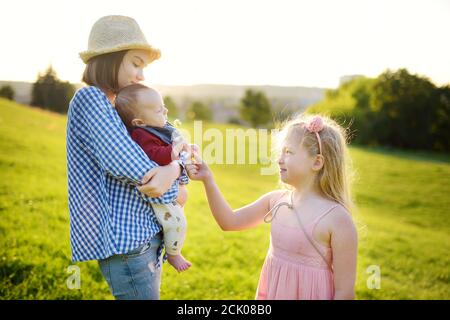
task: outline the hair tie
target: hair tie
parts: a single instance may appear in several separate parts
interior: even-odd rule
[[[319,146],[319,154],[322,155],[322,150],[321,139],[319,133],[319,132],[323,130],[324,126],[321,117],[317,116],[316,116],[310,121],[306,128],[307,128],[308,131],[315,134],[317,138]]]

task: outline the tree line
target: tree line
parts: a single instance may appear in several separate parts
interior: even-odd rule
[[[336,89],[327,91],[324,99],[308,109],[308,113],[325,113],[348,127],[352,141],[359,144],[374,146],[379,145],[408,149],[415,149],[445,151],[450,151],[450,85],[436,86],[428,78],[410,73],[405,69],[400,69],[395,71],[389,70],[385,71],[376,78],[359,77],[342,84]]]
[[[33,83],[31,105],[63,114],[67,113],[69,104],[76,90],[75,86],[68,82],[61,81],[51,65],[43,73],[39,73],[36,81]],[[240,114],[243,121],[239,119],[231,119],[231,122],[242,124],[248,124],[254,127],[268,124],[271,120],[271,106],[269,101],[263,92],[259,92],[247,90],[241,101],[241,110]],[[200,120],[213,121],[213,113],[210,106],[201,101],[192,101],[189,106],[186,113],[187,120]],[[169,111],[169,115],[173,118],[180,116],[180,110],[170,96],[165,96],[164,102]],[[14,101],[15,94],[13,88],[9,85],[0,88],[0,96]]]
[[[395,71],[387,70],[375,78],[358,77],[343,83],[336,89],[327,90],[323,100],[308,108],[306,112],[327,114],[348,128],[351,141],[358,144],[373,146],[382,145],[400,148],[445,151],[450,151],[450,85],[436,86],[428,78],[410,73],[405,69]],[[40,73],[32,89],[32,105],[60,113],[67,113],[69,103],[75,92],[75,87],[70,83],[59,80],[51,65],[44,73]],[[240,118],[230,119],[229,122],[256,127],[273,127],[274,115],[271,103],[263,92],[247,89],[241,99],[238,107]],[[213,112],[208,105],[200,101],[192,101],[189,106],[185,115],[187,120],[213,120]],[[164,101],[171,117],[176,119],[180,114],[180,110],[170,96],[165,96]],[[0,89],[0,96],[14,100],[14,90],[9,86],[5,86]],[[293,114],[284,114],[285,119]]]

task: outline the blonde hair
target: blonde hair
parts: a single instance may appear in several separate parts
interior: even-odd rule
[[[321,115],[300,115],[285,123],[278,137],[276,146],[281,146],[281,142],[290,137],[298,139],[299,145],[304,147],[311,156],[319,155],[319,143],[316,134],[307,130],[307,126],[313,118],[319,116],[322,120],[323,124],[323,128],[319,133],[322,146],[322,155],[324,159],[324,163],[322,168],[318,173],[316,177],[316,183],[325,196],[329,199],[337,202],[343,206],[350,212],[354,207],[351,195],[351,184],[353,176],[353,172],[351,166],[351,158],[349,157],[347,143],[347,133],[345,129],[329,117]]]

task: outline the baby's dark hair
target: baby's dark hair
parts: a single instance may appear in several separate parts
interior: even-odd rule
[[[147,90],[154,90],[142,84],[133,84],[123,88],[117,93],[114,104],[117,111],[123,122],[129,131],[133,128],[132,120],[138,118],[140,115],[141,110],[140,110],[138,102],[138,95],[140,91]]]

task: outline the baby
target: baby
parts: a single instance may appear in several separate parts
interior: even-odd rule
[[[120,90],[116,97],[115,107],[122,120],[129,131],[133,140],[140,146],[150,159],[161,165],[166,165],[175,160],[183,159],[190,150],[188,145],[177,130],[167,121],[167,110],[164,105],[163,99],[158,91],[140,84],[132,84]],[[187,175],[182,175],[177,181],[179,188],[178,196],[175,203],[169,204],[152,204],[156,216],[163,229],[168,262],[179,272],[187,270],[192,264],[181,255],[181,250],[185,237],[187,223],[183,213],[183,207],[187,200],[187,191],[184,185],[188,183]]]

